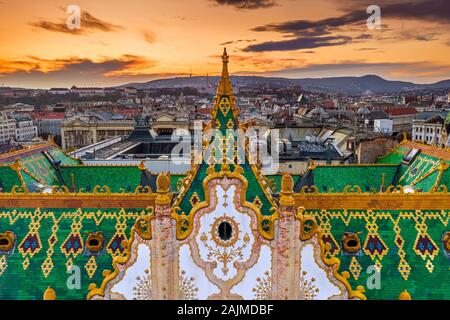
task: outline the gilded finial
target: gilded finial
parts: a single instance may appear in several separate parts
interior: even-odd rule
[[[400,300],[412,300],[412,298],[408,291],[406,289],[402,292],[401,292],[398,298]]]
[[[281,188],[282,193],[287,194],[292,194],[293,192],[293,180],[290,174],[286,173],[282,175]]]
[[[48,143],[53,144],[51,145],[56,145],[55,136],[53,135],[49,135],[48,138]]]
[[[312,170],[316,168],[317,166],[317,165],[313,159],[310,159],[309,165],[308,169]]]
[[[229,57],[227,53],[226,47],[224,47],[224,50],[222,56],[222,62],[224,63],[228,63],[229,61]]]
[[[449,164],[446,160],[441,158],[439,164],[439,168],[441,171],[444,170],[448,169],[450,165]]]
[[[222,75],[219,83],[218,88],[217,94],[220,96],[228,96],[233,95],[233,92],[231,83],[229,77],[228,67],[229,57],[227,53],[226,48],[224,48],[224,51],[221,57],[222,59],[223,66],[222,71]]]
[[[228,163],[227,163],[225,159],[221,165],[221,171],[227,172],[230,171],[230,167]]]
[[[48,287],[45,291],[43,296],[43,300],[56,300],[56,293],[49,285]]]
[[[294,183],[293,185],[293,180],[290,174],[286,173],[282,176],[281,184],[280,203],[283,206],[290,207],[294,205],[295,201],[293,197],[292,196]]]
[[[158,205],[169,205],[172,198],[172,193],[169,194],[170,180],[169,176],[168,174],[163,172],[158,175],[156,182],[158,195],[157,196],[155,202]]]
[[[12,169],[16,171],[19,171],[21,168],[21,164],[19,159],[16,159],[12,165],[11,166]]]
[[[406,143],[408,141],[407,136],[407,135],[406,131],[403,131],[403,139],[401,143]]]
[[[168,174],[167,174],[163,172],[158,175],[156,183],[157,185],[157,192],[160,193],[166,193],[169,191],[170,181]]]
[[[146,169],[145,164],[143,159],[138,166],[138,169],[142,171]]]

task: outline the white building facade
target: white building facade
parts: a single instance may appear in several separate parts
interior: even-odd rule
[[[33,120],[26,120],[22,119],[20,120],[16,120],[16,141],[21,142],[25,142],[30,141],[34,138],[38,136],[38,129],[36,125],[34,124]]]
[[[426,120],[415,119],[412,125],[413,126],[412,133],[412,140],[418,142],[423,142],[430,145],[437,145],[441,143],[442,136],[445,118],[438,114]]]
[[[0,113],[0,145],[10,144],[11,139],[15,139],[16,127],[16,121],[13,119],[8,117],[6,113]]]

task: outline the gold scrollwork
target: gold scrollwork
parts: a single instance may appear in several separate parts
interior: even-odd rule
[[[443,236],[442,241],[443,246],[445,251],[450,254],[450,232],[446,232]]]
[[[178,212],[182,210],[177,206],[173,207],[172,212],[172,218],[176,220],[177,239],[182,240],[186,239],[192,231],[193,225],[193,218],[198,211],[208,206],[210,202],[210,189],[208,185],[213,179],[222,179],[226,177],[230,179],[236,178],[242,182],[241,194],[240,195],[242,206],[249,208],[255,212],[257,216],[258,226],[258,230],[263,237],[268,240],[273,240],[274,236],[274,222],[278,217],[278,210],[275,206],[270,209],[271,215],[262,215],[261,211],[256,205],[245,200],[245,197],[248,186],[248,180],[242,175],[243,171],[242,167],[236,165],[234,171],[232,172],[225,167],[219,172],[215,172],[214,167],[209,167],[207,171],[208,174],[203,181],[203,187],[205,191],[205,200],[196,204],[191,210],[190,214],[180,213]]]
[[[311,239],[317,231],[318,227],[317,223],[313,217],[304,213],[305,209],[303,207],[299,207],[297,211],[296,217],[300,220],[300,239],[304,241]]]
[[[26,194],[28,193],[28,189],[26,187],[20,186],[14,185],[16,186],[13,186],[11,190],[11,194]]]
[[[105,185],[106,186],[96,186],[93,191],[94,194],[111,194],[111,191],[109,187]]]
[[[339,272],[341,262],[339,258],[327,256],[327,250],[329,250],[329,245],[325,244],[323,240],[323,232],[320,227],[315,227],[308,235],[308,240],[315,236],[318,242],[320,247],[321,257],[322,261],[329,267],[332,267],[334,277],[342,283],[343,283],[347,290],[349,299],[357,298],[362,300],[366,300],[368,298],[364,295],[365,290],[363,286],[357,286],[355,290],[352,287],[348,280],[350,278],[350,274],[347,271]],[[299,207],[296,216],[296,218],[300,220],[308,218],[308,215],[304,213],[305,209],[303,207]]]
[[[138,218],[135,224],[135,230],[139,236],[145,240],[150,240],[152,237],[151,220],[154,219],[154,215],[152,213],[151,215],[143,217]]]
[[[319,191],[317,187],[315,185],[311,186],[306,186],[306,185],[301,188],[300,193],[304,193],[302,194],[309,193],[307,194],[312,193],[319,193]]]
[[[396,186],[390,185],[386,190],[385,194],[386,192],[387,194],[392,193],[398,193],[403,194],[405,193],[405,189],[400,185]]]
[[[343,193],[352,193],[361,194],[362,192],[361,188],[357,185],[353,186],[353,187],[349,185],[346,185],[343,190]]]
[[[113,258],[112,265],[114,270],[112,271],[108,270],[104,270],[102,274],[103,274],[104,278],[100,287],[97,287],[96,283],[91,283],[88,287],[89,292],[87,295],[87,300],[89,300],[95,296],[99,296],[104,297],[107,284],[119,275],[119,270],[118,265],[123,265],[127,263],[131,257],[131,249],[133,242],[135,238],[136,223],[131,229],[129,241],[123,241],[122,244],[125,248],[125,256],[120,255]],[[153,215],[154,209],[153,207],[149,207],[145,210],[150,211],[150,215]]]
[[[138,194],[141,193],[146,193],[150,194],[153,193],[152,189],[148,186],[142,187],[140,184],[139,186],[135,188],[134,193]]]

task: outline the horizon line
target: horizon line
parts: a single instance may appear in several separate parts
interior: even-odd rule
[[[411,83],[417,85],[430,85],[438,83],[444,81],[450,80],[450,78],[445,78],[432,82],[416,82],[408,80],[392,79],[386,78],[376,74],[366,74],[361,76],[347,75],[338,76],[312,77],[297,78],[289,77],[278,76],[262,75],[240,74],[239,72],[234,74],[230,75],[230,78],[237,77],[251,77],[279,79],[294,80],[321,79],[351,78],[361,78],[371,76],[377,77],[382,79],[386,81],[397,82],[406,82]],[[49,87],[43,87],[13,86],[2,84],[0,88],[10,88],[36,90],[49,90],[52,88],[65,88],[69,89],[74,86],[85,88],[93,87],[100,88],[114,88],[134,84],[144,84],[149,83],[155,81],[177,79],[186,79],[196,77],[196,78],[203,77],[213,77],[220,78],[220,75],[211,75],[209,74],[205,75],[197,74],[195,75],[185,75],[166,77],[157,78],[146,81],[138,82],[131,82],[114,85],[110,86],[88,85],[73,84],[67,87],[57,87],[53,86]]]

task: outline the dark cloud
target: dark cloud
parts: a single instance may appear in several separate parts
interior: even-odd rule
[[[268,8],[272,7],[276,5],[276,2],[273,0],[210,0],[213,1],[219,5],[225,5],[232,6],[238,9],[253,9]]]
[[[381,11],[382,18],[394,18],[405,19],[424,20],[434,22],[439,22],[447,24],[450,22],[450,9],[448,0],[388,0],[378,4]],[[370,0],[347,0],[345,1],[340,1],[342,5],[343,10],[347,12],[355,12],[360,10],[364,10],[370,5],[377,4]]]
[[[352,6],[345,9],[349,11],[336,18],[328,18],[316,21],[306,20],[296,20],[264,25],[252,29],[253,31],[264,32],[270,31],[299,36],[315,36],[328,34],[337,29],[357,25],[364,25],[370,15],[366,13],[367,4],[370,2],[364,1],[354,1]],[[450,8],[448,0],[426,0],[422,1],[398,2],[380,5],[382,19],[389,18],[423,20],[448,24],[450,21]]]
[[[275,24],[269,24],[253,28],[252,31],[263,32],[267,32],[269,31],[299,36],[317,36],[329,34],[331,33],[330,29],[345,26],[349,24],[362,23],[366,23],[367,15],[364,10],[363,12],[352,14],[342,16],[338,18],[329,18],[317,21],[303,20],[296,20]]]
[[[219,45],[224,46],[224,45],[235,44],[244,42],[249,43],[258,41],[255,39],[238,39],[240,40],[228,41],[224,42],[219,44]]]
[[[437,32],[430,32],[426,33],[421,30],[409,31],[400,30],[397,35],[387,38],[382,38],[378,35],[366,34],[354,35],[351,42],[346,36],[337,38],[335,34],[344,34],[350,32],[360,32],[365,26],[369,14],[366,13],[366,9],[370,2],[365,0],[354,0],[348,2],[344,8],[344,14],[338,17],[333,17],[315,21],[307,20],[294,20],[278,23],[273,23],[260,26],[251,29],[257,32],[276,32],[288,37],[295,37],[294,39],[279,41],[266,42],[249,46],[243,51],[257,51],[294,50],[326,46],[347,44],[356,41],[362,41],[374,38],[378,40],[384,40],[389,39],[394,41],[403,40],[431,41],[436,39]],[[389,18],[435,22],[441,23],[448,27],[450,20],[450,7],[447,0],[399,1],[392,0],[380,5],[382,19]],[[390,31],[385,24],[383,31]]]
[[[80,29],[75,29],[71,30],[68,28],[65,19],[58,22],[54,22],[46,20],[35,21],[30,23],[31,26],[53,32],[58,32],[70,34],[75,35],[83,35],[92,32],[96,31],[111,32],[116,32],[122,30],[124,27],[107,22],[95,17],[88,12],[85,11],[81,13]]]
[[[418,31],[409,31],[403,30],[398,34],[397,38],[400,40],[407,40],[428,41],[432,41],[437,39],[436,37],[439,33],[432,32],[430,33]]]
[[[277,41],[272,41],[251,45],[243,49],[243,51],[252,52],[275,51],[288,51],[304,49],[308,49],[322,47],[334,46],[347,44],[352,42],[352,38],[345,36],[339,37],[330,36],[326,37],[301,37],[293,39]]]

